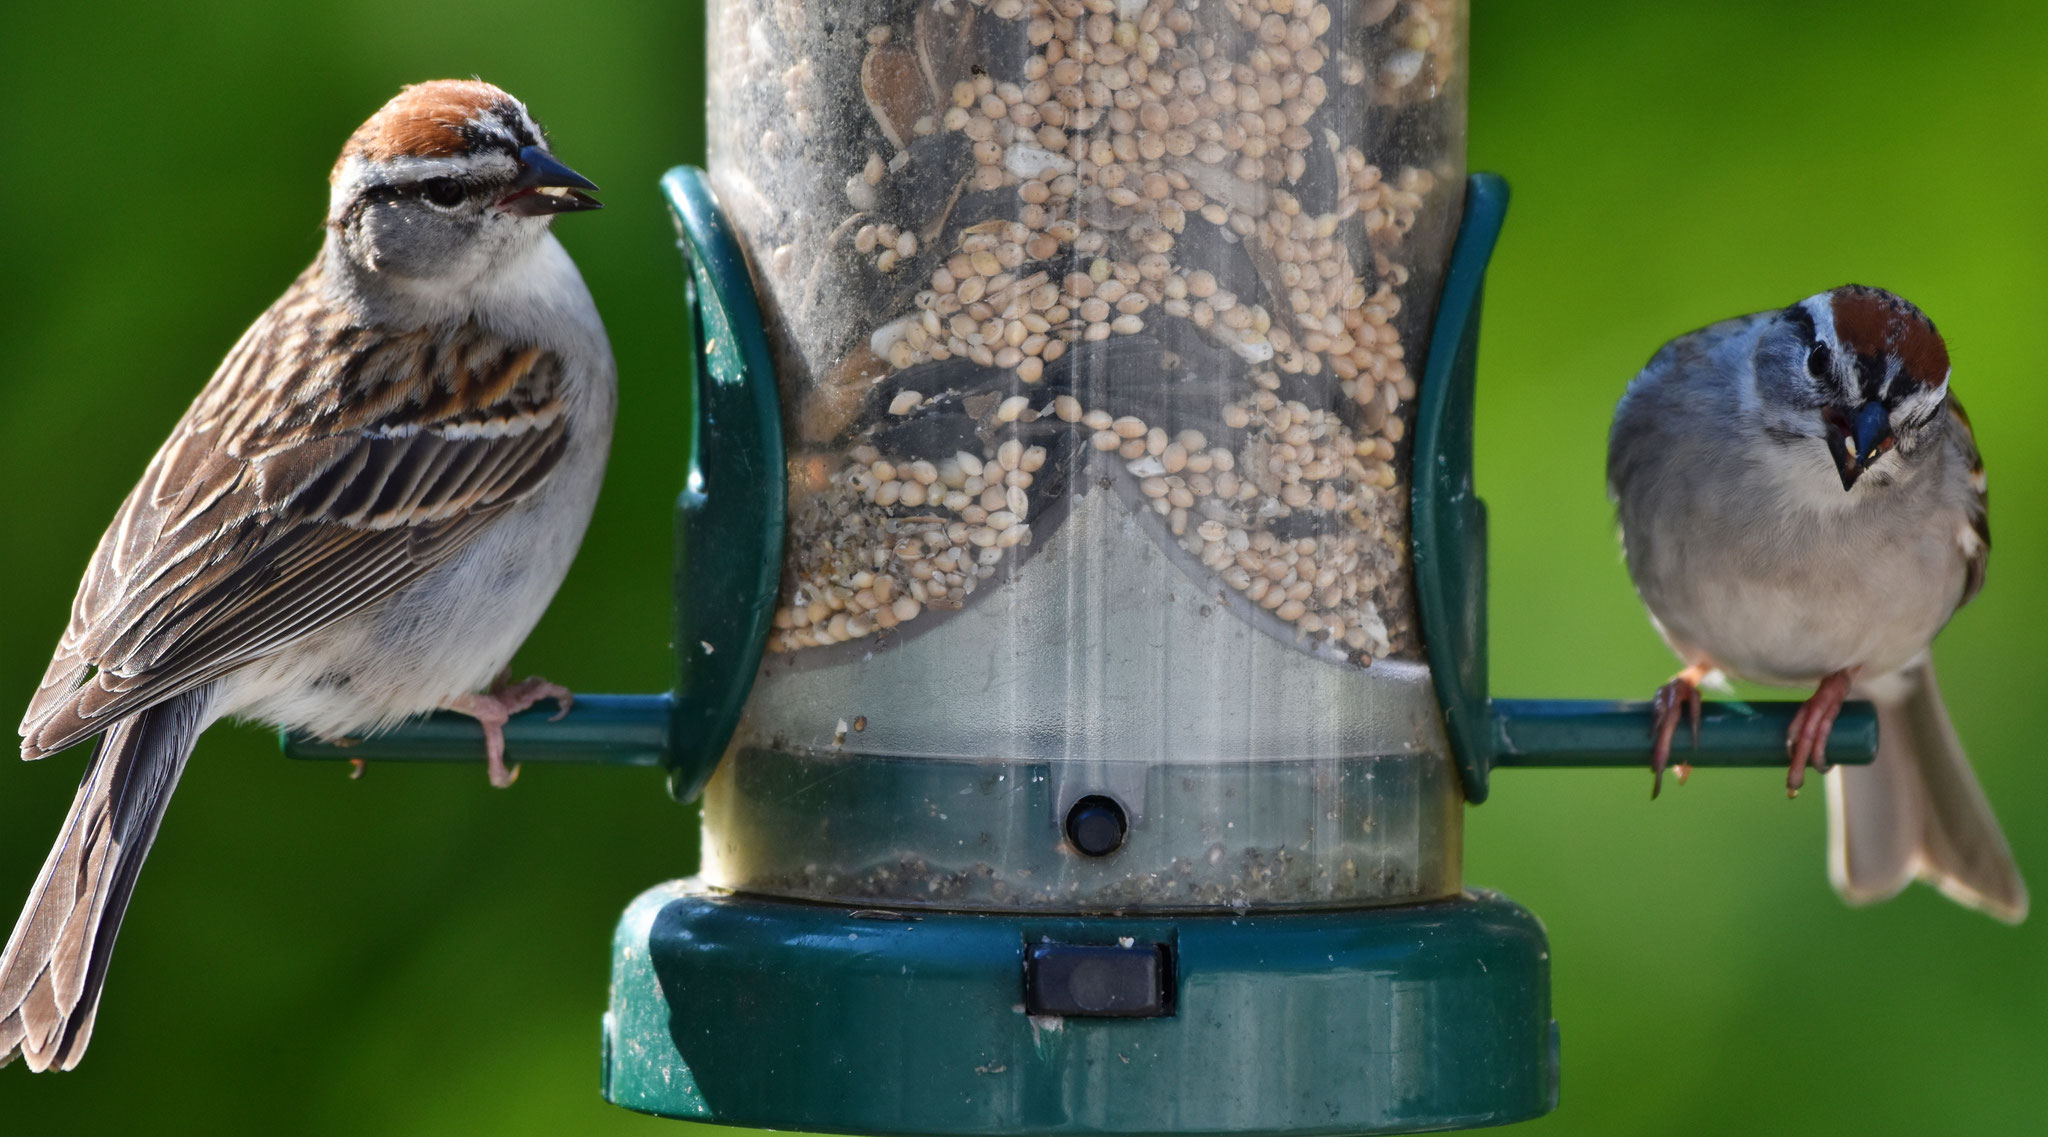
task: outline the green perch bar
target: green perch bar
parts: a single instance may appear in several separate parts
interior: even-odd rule
[[[556,763],[659,767],[667,763],[673,701],[669,695],[579,695],[568,713],[556,721],[557,710],[550,701],[511,717],[505,727],[507,763]],[[339,744],[291,734],[281,735],[286,756],[300,759],[423,762],[482,762],[485,758],[482,736],[476,720],[450,712],[437,712],[371,738]]]
[[[1501,699],[1491,704],[1495,740],[1494,766],[1610,768],[1648,765],[1650,704],[1578,700]],[[670,717],[675,703],[669,695],[592,695],[578,697],[569,713],[557,722],[553,705],[547,703],[512,717],[505,728],[508,761],[659,767],[667,764]],[[1704,703],[1699,747],[1694,750],[1684,723],[1674,743],[1673,760],[1701,768],[1782,767],[1786,762],[1785,737],[1798,703]],[[444,711],[345,746],[289,734],[283,738],[286,755],[297,759],[432,762],[482,762],[484,755],[480,730],[472,718]],[[1846,704],[1834,727],[1829,752],[1831,763],[1867,764],[1876,756],[1876,716],[1867,703]]]
[[[1490,706],[1496,742],[1492,767],[1608,768],[1648,766],[1651,704],[1572,700],[1495,699]],[[1742,704],[1707,702],[1702,705],[1699,747],[1693,748],[1687,724],[1682,720],[1672,746],[1672,761],[1702,768],[1783,767],[1788,763],[1786,736],[1800,704],[1789,702]],[[1878,734],[1875,712],[1868,703],[1846,703],[1834,725],[1828,749],[1829,764],[1865,765],[1875,758]]]

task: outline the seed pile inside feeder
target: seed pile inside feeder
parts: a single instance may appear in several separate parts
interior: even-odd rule
[[[722,4],[712,88],[712,166],[722,200],[738,221],[764,289],[793,431],[790,557],[769,649],[785,653],[880,636],[960,607],[1047,538],[1063,497],[1112,483],[1153,522],[1154,534],[1278,635],[1357,663],[1418,653],[1407,560],[1407,435],[1424,337],[1454,225],[1461,179],[1462,18],[1455,0],[872,0],[850,3]]]

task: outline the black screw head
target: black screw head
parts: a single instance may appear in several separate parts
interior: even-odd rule
[[[1076,801],[1066,817],[1065,832],[1070,843],[1080,852],[1090,857],[1103,857],[1115,851],[1122,845],[1128,831],[1128,821],[1123,808],[1112,798],[1102,795],[1089,795]]]

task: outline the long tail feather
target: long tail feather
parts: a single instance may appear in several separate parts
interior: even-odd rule
[[[1888,899],[1917,877],[1952,899],[2009,923],[2020,923],[2028,913],[2028,893],[2000,827],[1973,772],[1942,701],[1931,663],[1924,663],[1867,692],[1879,711],[1880,745],[1876,761],[1868,768],[1838,767],[1827,778],[1830,825],[1829,862],[1833,885],[1846,902],[1861,905]]]
[[[70,1069],[78,1063],[90,1038],[113,946],[135,883],[176,784],[207,717],[210,690],[200,688],[120,721],[100,739],[65,822],[0,959],[0,1066],[20,1055],[33,1070]]]

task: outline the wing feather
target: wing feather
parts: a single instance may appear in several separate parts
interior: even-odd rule
[[[191,689],[373,605],[455,553],[491,519],[543,485],[568,445],[563,368],[555,354],[469,324],[450,330],[393,333],[365,326],[323,301],[311,269],[240,340],[150,464],[103,537],[81,584],[68,628],[22,724],[24,757],[38,757],[81,741],[127,715]]]
[[[1958,542],[1966,561],[1965,585],[1959,605],[1966,604],[1980,592],[1985,582],[1991,543],[1988,521],[1988,484],[1984,465],[1967,413],[1952,394],[1947,402],[1951,427],[1950,436],[1963,455],[1969,479],[1970,495],[1965,528],[1958,533]]]

